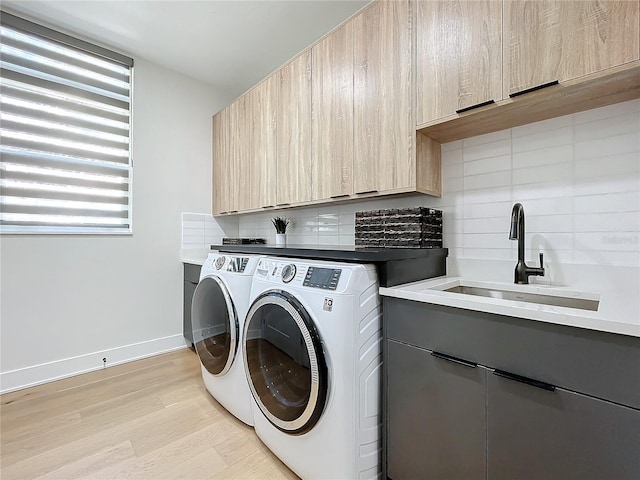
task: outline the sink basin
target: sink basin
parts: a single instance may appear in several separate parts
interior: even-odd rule
[[[594,311],[598,310],[599,301],[590,299],[569,297],[532,293],[480,287],[462,285],[458,285],[442,291],[446,292],[508,300],[563,307]]]

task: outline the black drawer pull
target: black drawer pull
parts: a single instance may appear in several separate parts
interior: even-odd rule
[[[275,206],[271,205],[267,205],[265,206],[260,207],[264,209],[272,208]]]
[[[277,203],[276,206],[288,206],[292,204],[289,203]]]
[[[349,194],[340,194],[338,195],[333,195],[329,197],[335,199],[340,198],[348,197],[351,195]]]
[[[435,351],[431,352],[432,356],[445,360],[471,368],[477,368],[477,363],[472,362]]]
[[[369,190],[365,191],[361,191],[355,193],[357,194],[365,194],[376,193],[379,191],[377,190]]]
[[[544,84],[533,87],[514,93],[510,94],[509,97],[511,98],[526,94],[535,91],[555,85],[559,84],[559,80],[554,80],[554,81]]]
[[[493,100],[489,100],[484,102],[471,106],[456,110],[457,115],[458,114],[466,112],[470,110],[482,107],[493,104],[496,102]]]
[[[555,386],[550,384],[519,375],[504,371],[496,369],[493,374],[504,378],[526,384],[549,391],[555,391]]]

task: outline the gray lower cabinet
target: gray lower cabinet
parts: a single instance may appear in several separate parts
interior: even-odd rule
[[[488,374],[488,478],[492,480],[509,480],[516,479],[545,480],[553,478],[568,480],[640,479],[640,411],[558,388],[552,391]]]
[[[383,298],[384,344],[383,387],[383,464],[389,479],[433,479],[546,480],[550,479],[613,480],[640,479],[640,338],[625,336],[392,298]]]
[[[183,298],[183,337],[189,342],[193,349],[193,337],[191,317],[191,305],[194,293],[200,276],[201,266],[198,265],[185,263],[184,265]]]
[[[486,369],[435,356],[429,351],[393,341],[388,341],[388,438],[388,477],[394,479],[483,479],[485,475],[486,418],[485,413]]]

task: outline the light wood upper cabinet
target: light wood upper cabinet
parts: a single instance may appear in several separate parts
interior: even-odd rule
[[[249,208],[253,209],[258,208],[273,207],[276,203],[276,169],[277,163],[276,132],[276,115],[278,84],[277,75],[271,75],[247,94],[247,112],[249,119],[249,128],[252,133],[249,160],[250,177],[249,192]]]
[[[381,192],[416,188],[416,171],[414,150],[415,142],[415,117],[413,113],[412,74],[412,46],[410,0],[376,1],[353,19],[354,27],[354,193]]]
[[[228,180],[229,175],[228,170],[229,128],[228,115],[229,109],[225,108],[213,116],[212,125],[213,132],[212,133],[213,143],[212,147],[213,167],[213,201],[212,210],[214,214],[226,213],[230,210],[228,198]]]
[[[416,78],[417,94],[416,121],[417,125],[454,114],[458,110],[474,106],[491,100],[496,101],[502,99],[502,2],[494,0],[444,0],[440,1],[418,0],[416,6]]]
[[[312,196],[313,200],[345,197],[353,194],[353,25],[351,20],[317,44],[312,49],[312,151],[313,181]]]
[[[277,171],[277,186],[276,205],[285,205],[311,201],[311,181],[312,177],[311,158],[311,51],[308,50],[277,72],[279,87],[277,115],[277,148],[278,152]]]
[[[243,95],[228,107],[229,111],[228,118],[229,139],[228,164],[226,168],[227,174],[227,196],[229,212],[237,212],[246,210],[250,207],[248,186],[250,182],[251,169],[249,163],[251,136],[249,117],[247,113],[247,95]]]
[[[556,81],[562,82],[639,59],[639,44],[638,1],[613,1],[591,0],[570,1],[564,0],[504,0],[504,96]]]

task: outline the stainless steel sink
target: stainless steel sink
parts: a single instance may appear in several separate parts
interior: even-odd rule
[[[580,298],[567,297],[521,292],[459,285],[442,291],[448,292],[507,300],[511,300],[538,304],[572,308],[594,311],[598,310],[599,301]]]

